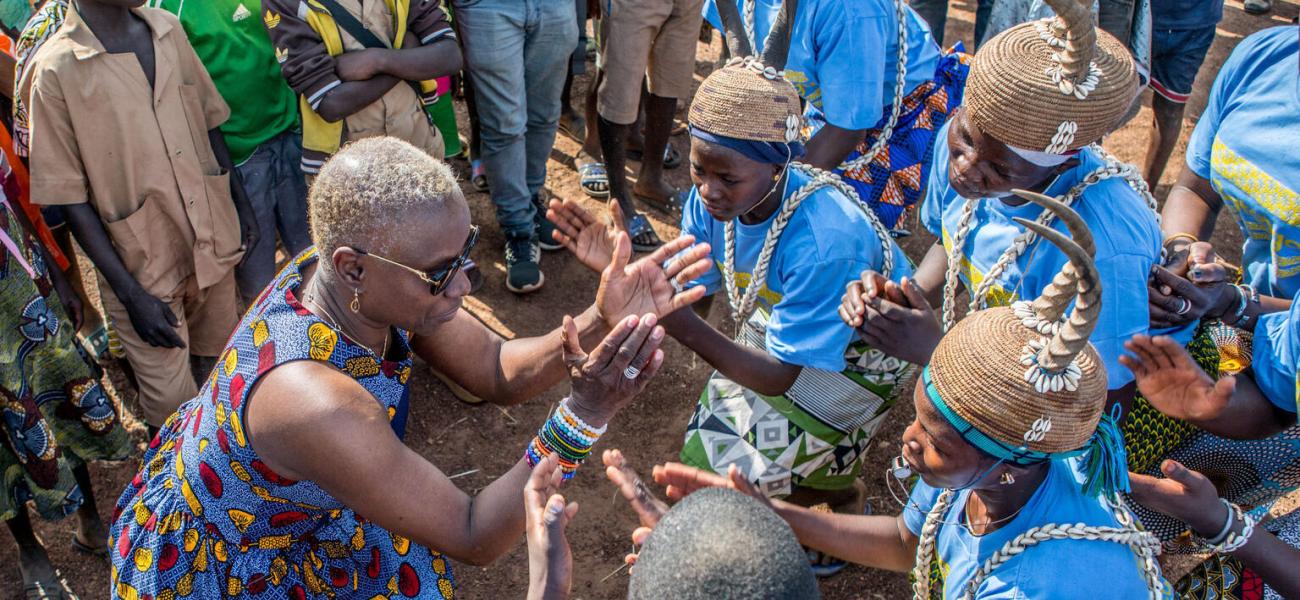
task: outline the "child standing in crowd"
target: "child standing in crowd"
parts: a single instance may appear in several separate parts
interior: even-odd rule
[[[35,536],[28,512],[28,502],[43,519],[59,519],[75,512],[77,524],[69,542],[76,549],[99,556],[105,553],[107,530],[100,519],[87,462],[94,460],[121,460],[128,457],[133,447],[122,425],[118,405],[100,384],[101,371],[77,342],[76,331],[83,312],[79,299],[30,230],[30,224],[0,191],[0,339],[0,402],[5,417],[0,420],[0,434],[6,443],[0,445],[0,513],[18,546],[18,563],[26,598],[60,598],[66,587],[41,541]],[[12,177],[6,159],[0,154],[0,179]]]
[[[262,7],[261,0],[211,0],[200,3],[177,0],[149,0],[149,5],[177,15],[195,51],[230,109],[230,116],[220,128],[226,140],[231,159],[254,212],[259,234],[256,244],[246,250],[245,257],[235,273],[243,305],[249,305],[275,275],[277,233],[289,256],[296,255],[310,245],[306,213],[306,184],[300,168],[302,148],[296,95],[285,84],[272,46],[261,23]]]
[[[375,0],[344,1],[266,0],[263,19],[285,79],[300,98],[303,127],[302,170],[311,176],[346,141],[386,135],[402,139],[441,160],[445,145],[422,107],[437,98],[436,78],[460,71],[462,60],[456,36],[440,6],[436,2],[399,0],[392,3]]]
[[[173,15],[155,9],[139,8],[136,0],[83,0],[69,6],[65,23],[36,56],[19,86],[30,91],[32,194],[37,203],[62,206],[74,235],[102,275],[100,289],[109,318],[115,323],[135,372],[145,420],[154,428],[198,390],[190,368],[191,356],[198,357],[195,371],[206,373],[240,316],[233,269],[247,246],[256,240],[256,226],[246,198],[229,174],[233,167],[219,127],[229,112]]]
[[[1196,77],[1215,38],[1217,24],[1223,17],[1223,0],[1151,0],[1152,21],[1151,77],[1153,120],[1152,136],[1148,147],[1144,175],[1149,186],[1153,188],[1158,185],[1181,132],[1185,107],[1193,91]]]

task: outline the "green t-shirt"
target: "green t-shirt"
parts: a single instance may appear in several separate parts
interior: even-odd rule
[[[283,79],[274,49],[264,28],[261,15],[261,0],[207,0],[186,2],[182,0],[149,0],[149,6],[176,13],[196,53],[207,69],[221,95],[230,107],[230,118],[221,127],[234,162],[238,164],[249,158],[257,146],[295,126],[298,120],[297,98]]]

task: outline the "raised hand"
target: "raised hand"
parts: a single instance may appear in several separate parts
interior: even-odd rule
[[[848,284],[839,311],[842,320],[858,331],[864,341],[888,355],[917,364],[926,364],[943,333],[938,319],[919,287],[908,277],[897,283],[891,282],[875,271],[865,271],[859,280]]]
[[[605,472],[608,479],[615,485],[637,514],[641,525],[631,535],[634,546],[641,546],[649,536],[653,529],[668,511],[669,507],[653,495],[637,473],[626,462],[624,457],[618,449],[604,451],[602,458],[606,467]],[[636,553],[625,555],[625,561],[630,565],[635,565]]]
[[[581,349],[579,334],[574,320],[566,314],[562,331],[563,359],[570,373],[571,387],[571,409],[585,421],[596,427],[602,427],[623,407],[642,391],[662,366],[664,354],[659,348],[665,336],[663,328],[657,325],[657,318],[653,313],[639,317],[633,316],[622,319],[589,356]]]
[[[610,202],[610,212],[614,226],[600,221],[574,201],[552,199],[546,216],[556,227],[553,237],[574,255],[579,262],[596,272],[602,272],[610,263],[616,248],[619,233],[623,231],[623,214],[617,202]]]
[[[737,466],[733,464],[728,467],[728,473],[724,476],[679,463],[668,463],[657,466],[652,470],[655,482],[666,487],[666,495],[673,500],[679,500],[700,489],[717,487],[733,489],[757,499],[770,507],[772,502],[752,483],[742,474]]]
[[[562,600],[569,597],[572,578],[572,556],[569,544],[565,535],[566,527],[578,511],[578,503],[566,503],[565,498],[557,493],[562,479],[556,455],[549,455],[534,467],[523,492],[526,517],[526,535],[529,559],[530,586],[528,596],[529,600]]]
[[[1131,494],[1136,501],[1146,507],[1174,517],[1187,523],[1197,533],[1203,536],[1214,536],[1226,521],[1228,509],[1220,503],[1218,493],[1212,482],[1203,474],[1189,469],[1175,460],[1165,460],[1160,466],[1165,478],[1161,478],[1134,473],[1130,473]]]
[[[709,258],[710,248],[707,243],[695,244],[693,236],[682,236],[665,244],[647,256],[630,264],[631,242],[625,232],[619,232],[616,237],[615,248],[611,261],[602,273],[600,286],[597,292],[596,307],[600,314],[610,326],[629,315],[653,314],[662,318],[705,297],[702,285],[684,289],[685,285],[706,273],[712,266]]]
[[[1139,335],[1125,343],[1125,347],[1132,355],[1120,355],[1119,361],[1134,373],[1138,389],[1157,410],[1171,417],[1194,422],[1212,420],[1221,415],[1231,402],[1236,386],[1235,377],[1225,377],[1216,382],[1203,372],[1188,353],[1174,340],[1167,336],[1154,337]]]

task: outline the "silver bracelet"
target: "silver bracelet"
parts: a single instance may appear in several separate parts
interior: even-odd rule
[[[1224,541],[1229,533],[1234,520],[1235,510],[1233,505],[1225,499],[1220,498],[1220,500],[1227,510],[1224,524],[1218,534],[1209,538],[1203,538],[1208,545],[1212,546],[1216,546]]]
[[[1238,551],[1247,544],[1254,531],[1255,521],[1254,517],[1244,512],[1239,506],[1229,503],[1225,500],[1220,500],[1230,507],[1230,520],[1241,520],[1243,524],[1240,532],[1229,532],[1222,543],[1214,544],[1212,549],[1217,553],[1228,554]]]

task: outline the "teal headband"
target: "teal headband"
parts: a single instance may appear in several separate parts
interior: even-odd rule
[[[963,439],[980,450],[1002,461],[1023,466],[1054,460],[1088,455],[1085,466],[1085,493],[1095,497],[1101,493],[1128,492],[1129,488],[1126,453],[1121,432],[1117,423],[1120,409],[1117,404],[1111,414],[1103,415],[1094,434],[1088,444],[1078,449],[1054,453],[1031,450],[1025,445],[1013,446],[989,436],[952,410],[939,393],[933,382],[930,368],[927,364],[921,373],[927,396],[938,411]]]

